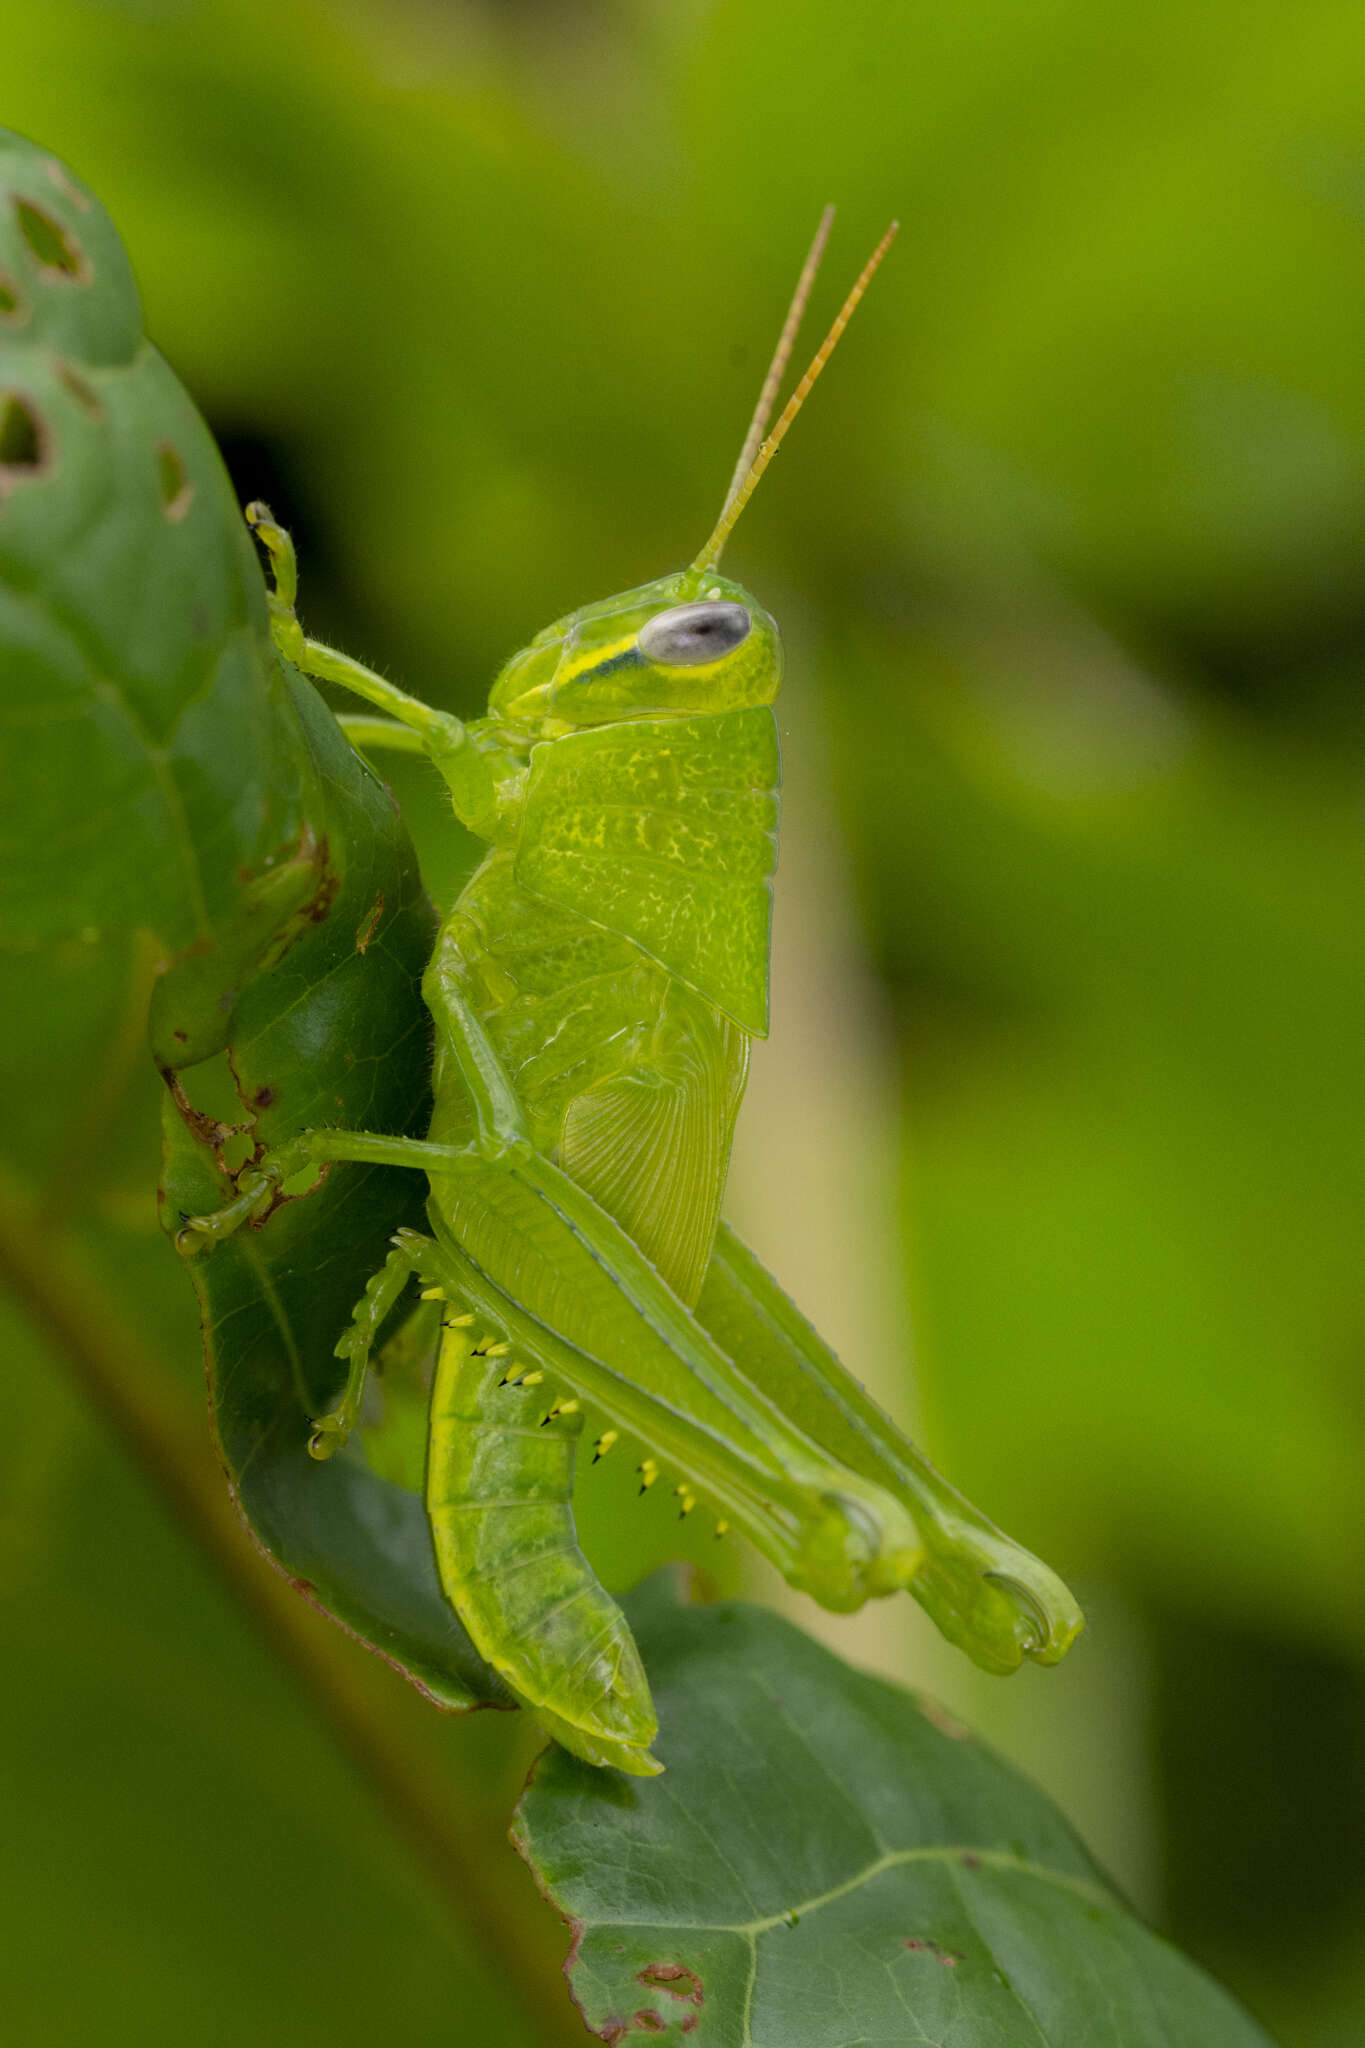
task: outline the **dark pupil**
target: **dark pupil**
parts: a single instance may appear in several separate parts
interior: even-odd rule
[[[705,602],[677,607],[650,620],[637,637],[640,650],[652,661],[668,665],[691,665],[714,661],[740,644],[748,634],[752,621],[745,606],[731,602]]]

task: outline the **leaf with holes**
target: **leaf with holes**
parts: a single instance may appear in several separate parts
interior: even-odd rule
[[[1134,1918],[1045,1798],[990,1752],[905,1692],[849,1668],[773,1613],[742,1605],[679,1606],[666,1579],[653,1579],[630,1605],[659,1706],[662,1779],[631,1781],[594,1771],[556,1748],[543,1756],[520,1805],[514,1838],[545,1892],[574,1928],[567,1974],[589,2027],[610,2043],[640,2036],[700,2048],[855,2048],[912,2041],[931,2048],[998,2048],[1033,2042],[1080,2048],[1268,2048],[1268,2037],[1208,1978]]]
[[[5,747],[0,967],[7,981],[8,1161],[36,1205],[61,1205],[74,1162],[94,1160],[114,1046],[138,1059],[149,1009],[153,1052],[169,1079],[166,1188],[172,1216],[221,1202],[235,1157],[322,1119],[419,1130],[427,1117],[429,1037],[418,985],[434,928],[414,855],[388,790],[351,750],[315,692],[274,654],[260,572],[215,446],[187,394],[142,334],[137,292],[115,230],[93,195],[45,150],[0,132],[0,743]],[[250,1234],[198,1271],[217,1429],[229,1473],[254,1532],[277,1564],[446,1705],[506,1698],[441,1597],[420,1501],[353,1460],[322,1469],[304,1455],[306,1424],[360,1274],[382,1261],[390,1231],[421,1216],[409,1176],[349,1167],[261,1239]]]

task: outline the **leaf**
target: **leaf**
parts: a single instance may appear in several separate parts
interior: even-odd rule
[[[267,1552],[325,1607],[447,1708],[511,1701],[474,1650],[439,1588],[425,1510],[419,1496],[371,1472],[358,1448],[322,1464],[308,1457],[309,1419],[332,1406],[346,1374],[333,1349],[366,1278],[382,1265],[395,1229],[422,1226],[424,1183],[412,1172],[338,1167],[317,1191],[276,1211],[263,1232],[245,1231],[190,1264],[201,1302],[215,1423],[238,1501]],[[424,1130],[428,1117],[428,1025],[419,990],[433,923],[407,836],[388,794],[350,748],[310,688],[294,680],[301,724],[327,794],[326,841],[337,866],[327,914],[296,940],[277,967],[252,979],[233,1010],[227,1052],[239,1108],[266,1147],[318,1123],[400,1132]],[[216,1207],[232,1193],[208,1149],[168,1102],[165,1190],[169,1224]]]
[[[105,1128],[141,1034],[155,956],[205,943],[231,916],[243,866],[253,871],[299,838],[303,812],[276,730],[288,707],[271,651],[261,579],[214,444],[185,392],[143,335],[134,281],[114,227],[92,194],[46,150],[0,130],[0,849],[0,971],[11,1029],[5,1035],[6,1151],[66,1213],[87,1194],[86,1174],[127,1172]]]
[[[129,264],[106,213],[50,153],[0,130],[0,284],[15,306],[0,328],[0,637],[5,653],[6,802],[0,824],[6,942],[38,947],[146,927],[177,949],[224,925],[236,905],[242,861],[255,865],[298,836],[301,794],[275,728],[287,711],[275,676],[260,577],[215,446],[186,393],[144,336]]]
[[[548,1896],[575,1929],[567,1972],[588,2026],[612,2043],[632,2035],[706,2048],[1016,2048],[1266,2048],[1268,2037],[1219,1988],[1131,1914],[1045,1798],[999,1759],[902,1690],[854,1671],[774,1614],[744,1605],[681,1606],[657,1578],[630,1605],[659,1706],[663,1778],[630,1782],[551,1749],[541,1759],[519,1809],[513,1838]]]
[[[92,194],[45,150],[0,131],[0,626],[5,744],[0,935],[17,989],[13,1149],[34,1187],[69,1213],[119,1096],[118,1043],[140,1064],[148,1002],[157,1061],[180,1077],[166,1116],[168,1220],[218,1206],[232,1191],[225,1165],[320,1121],[420,1132],[428,1115],[429,1032],[419,986],[435,926],[410,843],[388,790],[350,748],[314,690],[277,659],[270,639],[262,575],[215,445],[187,394],[145,338],[131,273],[112,224]],[[507,1699],[441,1597],[421,1503],[353,1458],[321,1468],[306,1456],[307,1417],[326,1405],[341,1374],[332,1347],[393,1229],[422,1220],[416,1175],[345,1168],[315,1196],[197,1264],[215,1420],[236,1498],[269,1556],[344,1622],[448,1707]]]

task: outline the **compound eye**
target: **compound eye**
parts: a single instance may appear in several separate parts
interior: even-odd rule
[[[699,665],[716,661],[737,647],[751,631],[752,619],[746,607],[736,602],[704,601],[679,606],[654,616],[639,632],[636,645],[649,661],[666,666]]]

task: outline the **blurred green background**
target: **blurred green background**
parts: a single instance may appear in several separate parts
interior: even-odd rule
[[[931,1688],[1040,1777],[1137,1901],[1297,2048],[1365,2039],[1365,1546],[1360,1029],[1365,1003],[1361,778],[1365,665],[1365,99],[1358,8],[849,0],[129,1],[3,0],[3,122],[46,142],[100,191],[133,254],[151,331],[214,426],[242,496],[264,494],[299,537],[306,622],[436,701],[474,712],[500,659],[562,611],[686,561],[711,526],[799,260],[826,199],[841,211],[811,325],[817,331],[893,212],[903,236],[726,557],[784,624],[787,794],[775,944],[775,1033],[758,1058],[732,1181],[732,1214],[831,1337],[969,1493],[1077,1587],[1092,1625],[1064,1668],[990,1684],[941,1647],[911,1605],[815,1626],[848,1655]],[[411,1853],[387,1808],[17,1312],[5,1325],[7,1416],[0,1438],[0,1785],[0,2006],[19,2041],[176,2043],[547,2040],[518,1971],[500,1964]],[[154,1230],[157,1083],[129,1045],[112,1049],[105,1153],[70,1162],[82,1253],[167,1370],[162,1393],[198,1447],[199,1357],[189,1288]],[[547,1982],[564,1937],[499,1838],[534,1738],[513,1718],[443,1723],[386,1671],[334,1637],[372,1726],[456,1810],[525,1913],[525,1979]],[[670,1529],[642,1518],[622,1545],[606,1488],[587,1512],[618,1579]],[[426,845],[441,822],[420,770],[402,783]]]

